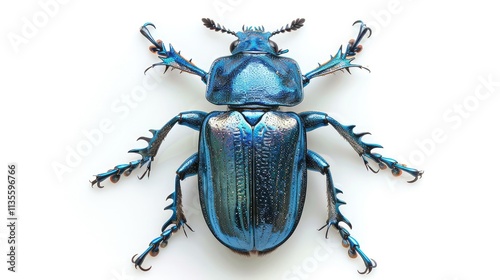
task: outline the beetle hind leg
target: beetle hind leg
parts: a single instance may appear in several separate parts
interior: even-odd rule
[[[198,166],[198,154],[194,154],[181,165],[177,171],[175,182],[175,191],[167,197],[167,201],[171,199],[172,203],[166,206],[164,210],[170,210],[173,212],[170,218],[162,225],[162,233],[156,238],[151,241],[147,249],[137,258],[137,254],[132,257],[132,261],[135,265],[135,267],[147,272],[151,267],[147,268],[143,268],[143,263],[148,254],[154,257],[159,253],[160,247],[162,248],[166,247],[172,234],[177,232],[181,227],[187,237],[185,227],[192,231],[191,227],[187,223],[182,207],[182,195],[180,182],[186,178],[197,174]]]
[[[370,273],[372,269],[377,266],[376,262],[372,259],[368,258],[365,253],[361,250],[358,242],[350,234],[348,230],[341,225],[341,223],[345,224],[352,229],[352,225],[347,218],[345,218],[339,209],[340,206],[346,203],[337,197],[337,195],[343,192],[334,186],[329,167],[329,164],[320,156],[314,152],[307,150],[307,168],[310,170],[320,172],[321,174],[326,176],[328,202],[328,218],[324,226],[322,226],[319,230],[326,228],[325,238],[328,238],[328,232],[331,226],[332,227],[336,228],[342,238],[342,243],[348,250],[349,257],[355,258],[358,254],[361,257],[365,265],[365,269],[363,272],[357,271],[361,274]]]

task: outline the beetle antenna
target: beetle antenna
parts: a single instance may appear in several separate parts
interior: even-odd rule
[[[271,33],[271,36],[275,35],[280,33],[289,32],[296,30],[300,28],[304,25],[305,19],[303,18],[298,18],[294,20],[289,24],[288,24],[280,29],[277,30]]]
[[[202,18],[202,21],[204,25],[205,26],[211,30],[215,30],[217,32],[219,31],[223,33],[227,33],[232,35],[237,36],[236,33],[230,30],[225,28],[226,27],[219,25],[221,24],[216,23],[212,20],[208,18]]]

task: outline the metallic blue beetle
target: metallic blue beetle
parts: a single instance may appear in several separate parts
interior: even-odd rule
[[[306,191],[306,175],[308,169],[326,175],[328,215],[324,228],[334,227],[339,233],[351,258],[360,255],[365,265],[364,273],[369,273],[376,266],[375,262],[364,254],[358,243],[341,223],[351,227],[351,223],[338,210],[343,203],[337,196],[341,191],[334,186],[328,164],[322,157],[306,147],[306,132],[331,124],[351,145],[371,171],[378,172],[369,165],[368,160],[372,160],[382,169],[389,168],[395,176],[405,171],[414,177],[413,182],[420,178],[424,172],[399,164],[396,160],[370,152],[381,145],[363,143],[361,137],[368,133],[353,133],[354,126],[344,126],[323,112],[310,112],[298,113],[279,111],[280,106],[295,106],[303,100],[303,88],[313,78],[353,67],[364,67],[350,63],[361,49],[360,40],[371,31],[362,21],[356,21],[360,26],[357,38],[349,42],[345,51],[340,48],[335,56],[303,76],[297,63],[292,59],[280,56],[288,51],[278,49],[277,44],[269,39],[274,35],[299,29],[304,23],[305,19],[297,19],[284,27],[273,32],[265,32],[263,27],[243,27],[242,32],[234,32],[204,17],[203,22],[209,29],[236,36],[237,40],[230,45],[231,55],[215,59],[208,74],[184,58],[170,46],[168,50],[160,40],[154,40],[148,28],[154,24],[146,23],[141,29],[141,33],[154,45],[149,48],[163,61],[149,67],[161,66],[170,67],[199,76],[207,86],[206,97],[209,102],[218,105],[227,105],[228,110],[208,113],[195,111],[181,113],[167,123],[159,130],[150,130],[153,136],[138,138],[149,142],[147,147],[129,151],[142,155],[141,159],[117,166],[107,172],[97,175],[91,183],[100,187],[102,181],[108,178],[113,182],[117,182],[122,174],[127,176],[138,167],[147,166],[140,179],[150,172],[152,162],[157,153],[161,143],[176,123],[200,131],[199,150],[179,167],[175,181],[175,191],[166,198],[173,202],[165,208],[174,212],[162,227],[162,232],[138,258],[136,254],[132,259],[136,266],[143,270],[142,264],[148,254],[157,255],[160,247],[164,247],[172,234],[185,226],[189,227],[182,209],[182,200],[180,182],[189,176],[198,175],[201,208],[208,227],[219,241],[233,251],[244,254],[270,252],[285,242],[296,228],[302,213]]]

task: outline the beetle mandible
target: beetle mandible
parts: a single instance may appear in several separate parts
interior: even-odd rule
[[[306,170],[319,172],[326,177],[328,216],[325,224],[321,229],[326,228],[326,237],[331,226],[338,231],[350,257],[361,256],[365,266],[363,273],[369,273],[377,264],[360,249],[359,244],[344,225],[351,227],[349,220],[338,210],[345,203],[337,197],[341,191],[334,186],[328,164],[321,156],[306,147],[306,132],[325,126],[331,125],[354,149],[362,159],[367,169],[376,173],[380,169],[389,168],[395,176],[405,172],[413,176],[412,183],[421,178],[423,172],[371,151],[381,145],[366,143],[360,139],[368,133],[354,133],[354,125],[344,126],[325,113],[312,111],[300,113],[279,111],[280,106],[289,107],[299,104],[303,99],[303,87],[307,86],[311,79],[345,69],[348,73],[351,67],[365,68],[351,62],[362,49],[360,42],[371,30],[361,21],[356,21],[353,25],[359,24],[360,28],[356,39],[350,40],[345,50],[341,46],[335,56],[303,76],[298,65],[293,59],[281,56],[289,50],[280,50],[276,43],[269,39],[275,35],[300,29],[306,20],[299,18],[273,32],[266,32],[264,27],[243,27],[242,31],[234,32],[207,18],[202,18],[203,24],[210,29],[238,37],[230,46],[231,55],[216,59],[207,73],[177,53],[171,45],[167,48],[161,40],[154,40],[148,27],[156,27],[151,23],[145,23],[139,31],[153,44],[149,49],[162,60],[150,67],[163,66],[200,76],[206,86],[206,99],[213,104],[227,106],[227,110],[210,112],[190,111],[181,113],[169,121],[160,130],[150,130],[152,137],[139,137],[149,143],[147,147],[128,151],[142,155],[141,159],[119,165],[108,171],[97,175],[91,184],[102,188],[101,182],[108,178],[116,183],[122,175],[128,176],[135,168],[146,166],[139,180],[150,173],[152,162],[157,153],[161,143],[176,123],[200,131],[198,152],[189,157],[176,171],[175,191],[166,198],[172,202],[164,209],[172,211],[172,215],[163,225],[159,236],[150,242],[149,246],[140,256],[135,255],[132,260],[136,267],[148,271],[142,265],[147,255],[157,256],[160,247],[165,247],[172,234],[185,226],[189,228],[182,207],[181,181],[190,176],[198,175],[199,196],[203,215],[210,230],[219,241],[233,251],[243,254],[270,252],[285,242],[296,228],[302,213],[306,191]],[[379,168],[371,168],[369,160],[377,164]]]

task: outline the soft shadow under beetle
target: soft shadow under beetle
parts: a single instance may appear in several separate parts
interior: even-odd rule
[[[157,255],[160,247],[164,247],[173,233],[187,225],[182,208],[181,181],[190,176],[198,175],[199,196],[203,215],[210,230],[220,242],[235,252],[245,254],[270,252],[286,241],[295,229],[300,219],[305,199],[307,170],[319,172],[326,177],[328,216],[325,225],[320,229],[333,227],[338,231],[351,258],[360,255],[365,265],[364,273],[369,273],[377,264],[360,249],[359,244],[342,225],[352,226],[338,209],[344,203],[337,197],[341,191],[334,186],[328,164],[321,156],[306,147],[306,133],[319,127],[331,125],[350,144],[363,160],[365,166],[373,172],[389,168],[395,176],[405,172],[412,176],[414,182],[422,176],[423,172],[400,164],[395,160],[371,151],[382,146],[363,142],[360,137],[368,133],[354,133],[354,125],[345,126],[323,112],[309,112],[299,113],[280,111],[279,106],[292,107],[303,101],[303,89],[313,78],[353,67],[364,68],[351,62],[361,49],[360,40],[372,31],[362,22],[356,21],[360,28],[356,39],[350,40],[345,50],[341,46],[336,55],[303,76],[297,63],[292,59],[280,56],[288,51],[279,49],[276,43],[270,40],[271,36],[300,29],[306,20],[298,19],[273,32],[266,32],[263,27],[243,27],[241,32],[234,32],[205,17],[202,22],[210,29],[238,37],[230,46],[231,55],[216,59],[207,73],[177,53],[171,45],[167,48],[162,41],[153,38],[148,28],[155,25],[151,23],[144,24],[140,31],[153,45],[149,49],[162,60],[150,67],[161,66],[170,67],[199,76],[206,85],[206,99],[213,104],[227,106],[228,110],[211,112],[192,111],[180,113],[158,130],[150,130],[152,137],[139,137],[149,143],[147,147],[128,151],[142,155],[141,159],[117,166],[106,172],[97,175],[92,184],[102,188],[101,182],[108,178],[113,182],[117,182],[122,174],[127,176],[135,169],[145,165],[146,169],[140,179],[150,172],[152,163],[161,143],[176,123],[200,131],[198,152],[191,156],[179,167],[175,180],[175,191],[166,198],[172,202],[165,209],[172,210],[172,215],[163,225],[162,232],[141,255],[131,258],[137,268],[145,270],[142,265],[147,255]],[[369,159],[377,164],[379,168],[372,168],[369,164]]]

